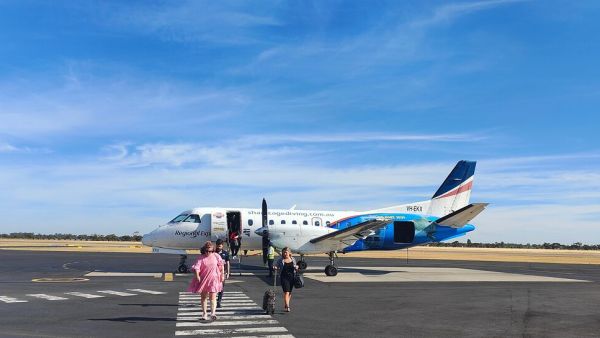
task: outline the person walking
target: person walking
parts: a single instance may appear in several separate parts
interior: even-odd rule
[[[216,242],[216,253],[223,259],[224,263],[224,271],[225,275],[224,278],[225,280],[229,278],[230,274],[230,264],[229,253],[225,250],[224,249],[224,244],[222,239],[218,239]],[[222,291],[218,292],[217,299],[217,308],[221,308],[221,302],[223,294],[223,290],[225,285],[225,282],[223,282],[223,286]]]
[[[222,291],[224,280],[224,263],[222,258],[214,252],[215,250],[213,243],[208,240],[201,249],[201,254],[192,268],[195,272],[195,276],[192,280],[188,288],[188,292],[197,293],[201,293],[202,312],[203,310],[202,320],[207,320],[207,299],[210,295],[211,303],[211,319],[216,321],[216,294]]]
[[[282,256],[278,260],[275,269],[280,271],[280,283],[282,287],[284,295],[283,299],[284,301],[284,309],[287,313],[291,311],[290,307],[291,295],[294,285],[295,275],[298,269],[296,261],[292,256],[291,250],[286,246],[282,251]]]
[[[230,231],[229,236],[229,241],[232,257],[235,259],[237,256],[238,251],[240,247],[240,238],[238,232],[234,230],[235,231]]]
[[[274,268],[273,263],[274,265],[275,254],[275,250],[273,246],[271,245],[269,245],[267,255],[267,261],[268,265],[269,273],[268,277],[270,278],[273,277]]]

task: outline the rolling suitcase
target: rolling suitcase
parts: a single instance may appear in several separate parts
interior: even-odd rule
[[[275,294],[276,280],[277,274],[274,274],[274,276],[273,289],[268,289],[265,293],[263,297],[263,308],[267,314],[271,315],[274,314],[275,308]]]

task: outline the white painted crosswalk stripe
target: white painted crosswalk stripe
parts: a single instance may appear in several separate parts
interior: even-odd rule
[[[217,313],[218,317],[218,320],[234,320],[255,319],[268,319],[273,318],[269,315],[264,314],[260,315],[222,315],[221,313]],[[196,316],[185,316],[177,317],[177,320],[180,321],[198,320],[201,318],[201,314]]]
[[[176,331],[174,335],[227,335],[245,333],[269,333],[288,332],[286,328],[282,327],[258,327],[254,328],[246,328],[224,329],[212,329],[190,330],[186,330]]]
[[[151,294],[157,295],[162,294],[166,294],[166,292],[155,291],[151,290],[139,289],[128,289],[126,290],[135,292]]]
[[[266,313],[262,309],[258,310],[259,309],[251,310],[247,310],[225,311],[219,311],[222,309],[217,309],[217,315],[255,315],[262,314]],[[201,311],[190,311],[188,312],[182,312],[178,313],[178,316],[199,316],[203,315]],[[197,309],[195,310],[199,310],[201,309]]]
[[[17,298],[5,296],[0,296],[0,301],[1,301],[5,303],[24,303],[29,302],[26,300],[22,300]]]
[[[27,296],[43,299],[48,300],[54,301],[59,300],[67,300],[68,298],[63,297],[55,296],[44,294],[27,294]]]
[[[87,293],[75,292],[66,292],[65,294],[74,296],[86,298],[90,299],[95,298],[103,298],[106,296],[91,294]]]
[[[213,321],[205,321],[201,319],[204,314],[201,309],[201,295],[188,293],[180,292],[179,297],[179,306],[175,324],[176,328],[175,335],[215,336],[215,335],[228,337],[234,334],[236,338],[240,335],[250,335],[246,337],[293,338],[293,335],[289,334],[286,328],[279,326],[281,324],[270,315],[266,314],[262,308],[258,306],[255,301],[240,291],[231,291],[225,293],[221,302],[221,308],[217,308],[217,320]],[[197,327],[200,329],[189,330],[183,329]],[[208,302],[209,307],[208,310],[210,314],[210,298]]]
[[[137,294],[122,292],[111,290],[102,290],[96,292],[102,293],[114,295],[121,296],[134,296]]]
[[[258,320],[246,321],[242,320],[238,321],[220,321],[222,320],[213,321],[208,324],[201,322],[177,322],[176,325],[178,327],[187,327],[204,326],[208,325],[213,326],[226,326],[249,325],[257,325],[274,324],[278,324],[278,321],[270,319],[266,320]]]
[[[260,310],[263,308],[256,306],[241,306],[239,307],[231,308],[231,310]],[[201,308],[198,306],[194,307],[182,307],[178,308],[178,311],[196,311]]]

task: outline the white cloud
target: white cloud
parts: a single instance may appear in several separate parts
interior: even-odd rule
[[[78,76],[72,66],[68,68],[68,79],[61,78],[61,82],[31,78],[19,81],[5,81],[0,84],[0,117],[3,121],[0,125],[0,134],[25,140],[45,140],[50,136],[61,137],[82,135],[86,137],[97,136],[116,136],[129,135],[139,133],[143,134],[160,135],[189,132],[186,127],[191,131],[200,132],[198,128],[212,122],[227,118],[239,113],[247,103],[245,96],[234,90],[182,84],[146,79],[137,79],[132,76],[92,76],[83,70]]]
[[[16,152],[20,150],[16,147],[10,144],[6,143],[0,143],[0,153],[3,153]]]

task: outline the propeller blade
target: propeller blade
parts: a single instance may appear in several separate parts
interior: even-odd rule
[[[262,213],[261,211],[262,219],[262,226],[264,227],[268,227],[268,222],[267,207],[267,203],[265,198],[263,198],[262,205]]]
[[[263,198],[262,205],[262,212],[261,210],[262,222],[263,229],[262,240],[263,262],[265,264],[267,263],[269,246],[270,243],[268,227],[268,212],[267,203],[265,198]]]

